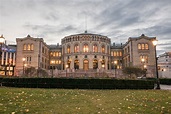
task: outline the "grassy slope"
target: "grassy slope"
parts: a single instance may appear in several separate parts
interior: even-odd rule
[[[157,90],[80,90],[74,89],[76,90],[58,89],[37,89],[15,88],[6,88],[2,87],[4,88],[0,88],[0,114],[11,114],[15,112],[16,114],[25,113],[52,114],[65,113],[69,114],[74,113],[86,114],[89,113],[96,114],[100,113],[103,114],[107,113],[111,114],[120,113],[128,113],[132,114],[136,113],[141,114],[160,114],[162,113],[167,114],[171,114],[171,91]]]

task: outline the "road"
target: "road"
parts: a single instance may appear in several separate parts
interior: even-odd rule
[[[163,90],[171,90],[171,85],[160,85],[160,88]]]

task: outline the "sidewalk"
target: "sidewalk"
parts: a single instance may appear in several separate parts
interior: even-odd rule
[[[162,91],[163,90],[171,90],[171,85],[160,85]]]

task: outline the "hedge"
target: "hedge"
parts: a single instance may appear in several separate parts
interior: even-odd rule
[[[1,81],[1,85],[3,86],[12,87],[16,87],[33,88],[57,88],[74,89],[153,89],[154,87],[154,83],[156,83],[152,80],[130,80],[112,79],[75,79],[51,78],[3,78]]]
[[[160,84],[167,85],[171,85],[171,78],[159,78],[159,80]],[[147,80],[151,80],[156,81],[156,78],[147,78]]]
[[[160,79],[160,84],[171,85],[171,79],[163,78],[164,79]]]

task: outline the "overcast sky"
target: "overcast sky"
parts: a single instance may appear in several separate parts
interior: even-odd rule
[[[66,36],[74,34],[83,33],[87,29],[89,33],[99,34],[110,37],[111,41],[117,43],[125,43],[129,37],[137,37],[144,33],[147,36],[155,36],[159,41],[157,48],[158,54],[163,53],[167,51],[171,51],[171,0],[0,0],[0,34],[3,34],[6,39],[8,43],[12,43],[16,42],[16,38],[21,38],[25,37],[29,34],[34,37],[42,37],[47,44],[52,44],[61,43],[61,39]]]

